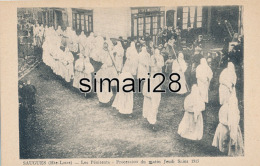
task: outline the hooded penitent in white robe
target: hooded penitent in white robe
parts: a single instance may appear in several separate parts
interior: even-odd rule
[[[153,92],[154,88],[160,84],[162,80],[163,79],[159,76],[157,76],[154,78],[153,79],[153,74],[162,72],[162,68],[164,64],[164,62],[163,58],[158,49],[157,50],[156,48],[155,53],[151,58],[151,73],[150,82],[151,88],[149,93],[148,90],[148,84],[147,80],[144,84],[143,89],[144,100],[143,105],[143,117],[147,119],[150,124],[155,124],[157,120],[157,116],[161,98],[161,93],[159,92]],[[161,87],[160,87],[156,89],[161,91]]]
[[[66,65],[66,60],[64,59],[66,55],[65,54],[60,48],[57,48],[58,52],[58,64],[57,62],[58,68],[58,72],[57,70],[58,74],[59,75],[63,78],[65,78],[65,74],[66,68],[65,63]]]
[[[129,81],[123,82],[123,80],[127,78],[128,79],[134,79],[130,71],[131,67],[126,65],[124,65],[122,72],[119,76],[118,78],[119,82],[119,92],[117,92],[115,99],[113,102],[112,107],[116,108],[121,114],[132,114],[133,110],[133,91],[129,92],[124,92],[122,88],[123,86],[132,83]],[[126,90],[130,90],[131,88],[132,87],[127,87]]]
[[[125,64],[125,65],[130,66],[131,66],[130,71],[133,76],[136,76],[137,72],[138,62],[138,53],[136,49],[135,44],[134,42],[131,42],[131,44],[129,48],[127,49],[126,54],[126,59],[127,57]]]
[[[47,32],[49,33],[46,33],[48,34],[44,33],[45,37],[50,37],[56,40],[57,40],[57,38],[61,39],[60,38],[57,34],[53,26],[51,26],[49,27]]]
[[[236,85],[237,77],[236,75],[234,66],[232,62],[229,62],[228,65],[228,67],[223,70],[220,75],[219,80],[220,85],[219,88],[219,101],[221,105],[226,102],[229,98],[231,94],[231,92],[234,86]]]
[[[57,30],[56,31],[56,32],[58,36],[62,36],[64,32],[61,28],[61,26],[58,26]]]
[[[89,57],[85,57],[84,60],[84,72],[83,70],[84,78],[90,79],[88,80],[91,82],[87,83],[92,86],[92,74],[94,71],[94,69],[91,63],[90,62]],[[85,87],[80,87],[84,90],[87,90],[87,87],[83,86]]]
[[[109,103],[113,95],[112,89],[110,92],[108,88],[109,84],[108,81],[103,81],[101,85],[100,78],[102,79],[107,78],[107,76],[105,70],[106,70],[105,68],[101,68],[96,74],[96,90],[97,96],[99,100],[99,102],[104,104]],[[101,90],[100,85],[101,87],[102,85],[102,93]]]
[[[242,156],[244,152],[244,147],[242,135],[241,130],[239,125],[240,119],[240,112],[238,106],[238,102],[236,94],[236,91],[235,86],[232,91],[228,102],[229,106],[228,117],[228,124],[230,131],[230,140],[228,156]]]
[[[49,65],[52,69],[54,73],[56,73],[58,69],[58,62],[57,62],[59,58],[59,54],[58,53],[60,49],[58,46],[56,39],[54,36],[51,36],[50,38],[50,42],[48,44],[48,48],[50,52],[50,53],[47,59]]]
[[[49,49],[50,38],[46,38],[42,46],[43,51],[42,55],[42,59],[44,63],[48,66],[51,65],[48,63],[48,59],[50,55],[50,47]]]
[[[113,52],[114,60],[117,71],[121,72],[123,65],[124,50],[122,46],[121,42],[117,42],[117,44],[114,48],[112,52]]]
[[[53,58],[54,51],[54,45],[53,47],[50,43],[50,38],[48,38],[44,41],[43,48],[43,57],[42,55],[43,60],[47,66],[49,66],[53,71],[54,57]]]
[[[95,41],[94,33],[92,31],[87,38],[86,41],[86,48],[84,49],[88,48],[89,55],[87,56],[91,57],[91,54],[93,49],[95,45],[94,43]]]
[[[228,124],[228,114],[229,106],[228,101],[221,106],[221,107],[219,111],[219,123],[216,130],[213,140],[212,146],[217,147],[221,152],[226,153],[228,152],[230,137],[229,129]]]
[[[51,67],[52,69],[54,64],[53,61],[54,63],[53,55],[60,43],[60,41],[57,36],[57,35],[52,32],[55,32],[50,29],[50,28],[46,28],[44,35],[45,33],[45,39],[42,46],[43,50],[43,56],[42,54],[43,61],[46,65]]]
[[[203,119],[202,114],[201,112],[205,110],[205,103],[202,99],[199,92],[198,86],[195,83],[192,87],[191,93],[185,98],[184,103],[184,109],[185,111],[184,116],[182,120],[179,125],[178,132],[179,135],[184,138],[192,140],[201,140],[203,136]]]
[[[79,51],[78,50],[78,37],[75,31],[72,30],[71,27],[67,27],[67,29],[65,33],[67,41],[66,39],[66,41],[68,48],[69,46],[70,51],[75,52]]]
[[[91,32],[89,36],[85,38],[86,37],[79,37],[79,41],[80,45],[79,43],[80,52],[83,53],[84,56],[87,57],[91,57],[92,55],[92,54],[94,47],[94,40],[95,42],[94,34]]]
[[[90,56],[92,59],[98,62],[102,62],[104,58],[103,56],[104,38],[101,36],[97,36],[93,42],[93,48],[91,53]]]
[[[149,74],[149,69],[151,61],[150,59],[150,55],[147,51],[146,47],[142,47],[142,51],[139,54],[138,63],[138,67],[137,78],[143,79],[141,78],[147,78],[149,77],[148,72]]]
[[[211,68],[209,67],[205,58],[203,58],[200,60],[200,64],[196,69],[196,74],[197,82],[200,92],[201,96],[205,103],[208,103],[208,92],[211,80],[213,76],[213,74]]]
[[[52,53],[53,63],[52,61],[51,66],[53,70],[53,71],[56,75],[60,75],[60,63],[62,63],[61,60],[62,56],[61,58],[61,54],[62,50],[58,49],[57,48],[57,47],[53,45],[52,48]]]
[[[230,156],[242,156],[244,152],[244,147],[242,135],[241,130],[239,125],[240,117],[240,113],[238,107],[238,103],[236,95],[236,90],[237,89],[233,88],[229,99],[225,102],[223,104],[220,109],[219,114],[219,124],[216,130],[212,145],[213,146],[217,147],[221,152],[228,152],[229,157]]]
[[[56,61],[58,61],[57,51],[56,48],[55,49],[53,45],[51,48],[50,46],[50,50],[51,54],[50,53],[51,56],[49,60],[49,63],[51,68],[56,75],[57,73],[57,67],[56,63],[57,65]]]
[[[87,37],[85,35],[83,30],[80,35],[78,37],[78,41],[79,49],[80,53],[82,53],[85,57],[86,55],[85,54],[85,50],[87,41]]]
[[[187,90],[187,85],[185,76],[185,72],[187,68],[187,65],[184,59],[184,57],[183,53],[179,53],[178,60],[177,59],[173,60],[172,67],[172,73],[178,73],[180,77],[180,80],[178,81],[181,85],[181,87],[179,91],[175,93],[179,94],[183,94],[187,93],[188,89]],[[171,85],[171,89],[176,91],[179,87],[180,86],[176,83],[172,83]],[[173,81],[174,80],[177,80],[177,76],[172,76]]]
[[[112,60],[113,60],[113,57],[108,54],[110,53],[106,50],[102,49],[101,53],[103,54],[99,56],[103,57],[102,58],[101,61],[102,59],[103,64],[99,70],[96,75],[97,82],[97,95],[101,103],[109,103],[113,95],[113,92],[108,90],[108,81],[103,81],[102,86],[102,92],[100,92],[100,78],[104,79],[107,78],[111,80],[114,78],[118,78],[118,75],[115,67]],[[117,82],[113,81],[111,82],[111,86],[116,86]]]
[[[157,116],[160,103],[161,97],[161,93],[159,92],[153,92],[153,89],[161,82],[159,77],[155,77],[157,78],[150,78],[150,86],[151,88],[149,93],[148,90],[148,81],[146,80],[143,87],[143,93],[144,97],[143,106],[143,117],[147,119],[150,124],[155,124],[157,120]],[[156,89],[159,90],[161,90],[161,87],[160,87]]]
[[[50,32],[51,32],[50,28],[46,25],[44,28],[40,26],[39,29],[40,30],[42,30],[43,28],[44,33],[42,34],[45,39],[47,36],[50,36]],[[38,35],[39,37],[39,34]]]
[[[73,87],[78,88],[80,88],[80,81],[83,77],[84,79],[84,72],[83,74],[84,68],[84,58],[83,54],[79,53],[79,59],[78,59],[75,61],[74,74]]]
[[[51,63],[52,67],[54,68],[53,71],[58,75],[62,76],[62,61],[64,53],[60,48],[61,40],[56,34],[55,30],[51,28],[50,30],[50,34],[49,35],[51,36],[47,36],[47,38],[50,37],[50,40],[49,47],[51,50],[51,52],[53,60]]]
[[[73,61],[74,63],[74,58],[68,47],[66,47],[65,50],[64,62],[65,64],[64,63],[65,67],[65,71],[64,75],[66,82],[70,82],[74,75],[74,66]]]
[[[103,64],[101,67],[102,71],[103,71],[105,76],[110,79],[116,78],[118,77],[117,70],[115,64],[115,60],[113,56],[107,51],[109,50],[102,49],[100,57],[102,57],[102,59],[100,59]],[[112,86],[114,86],[114,84],[112,81]]]
[[[154,74],[158,73],[162,73],[162,68],[164,65],[164,59],[162,55],[161,55],[159,50],[157,49],[155,49],[154,53],[155,54],[151,56],[150,67],[151,65],[151,76],[153,77]]]

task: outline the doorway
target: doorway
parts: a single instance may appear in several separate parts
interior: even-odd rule
[[[166,13],[166,25],[167,27],[171,27],[175,28],[174,25],[174,19],[175,11],[173,10],[168,10]]]
[[[59,25],[60,26],[62,27],[63,23],[62,16],[62,12],[58,10],[55,10],[55,16],[54,25],[55,27],[53,28],[57,29]]]

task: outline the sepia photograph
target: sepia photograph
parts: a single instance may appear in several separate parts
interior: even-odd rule
[[[19,135],[19,159],[26,159],[114,158],[185,157],[244,157],[244,142],[245,138],[244,119],[244,32],[243,23],[244,9],[243,5],[227,6],[150,6],[111,7],[82,7],[78,8],[70,7],[17,7],[17,47],[18,67]],[[123,84],[131,82],[132,90],[125,91]]]

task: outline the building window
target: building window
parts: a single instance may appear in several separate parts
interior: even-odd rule
[[[86,34],[90,34],[88,33],[93,32],[93,12],[88,10],[78,10],[74,9],[73,12],[73,17],[72,15],[73,21],[73,29],[75,30],[77,34],[79,34],[83,31]]]
[[[153,7],[149,8],[132,8],[131,14],[132,12],[132,37],[139,38],[143,37],[145,34],[149,34],[153,39],[154,44],[156,44],[156,36],[159,30],[159,28],[164,26],[164,10],[161,9],[163,8],[157,7]]]
[[[183,7],[183,24],[182,28],[185,29],[189,28],[187,27],[196,28],[201,28],[202,26],[202,7]]]
[[[197,7],[197,28],[201,28],[202,26],[202,7]]]

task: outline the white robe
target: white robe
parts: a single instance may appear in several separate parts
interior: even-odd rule
[[[51,48],[56,51],[52,51],[53,62],[51,68],[52,66],[53,72],[57,75],[59,75],[60,59],[60,51],[58,49],[54,48]]]
[[[119,77],[118,76],[117,71],[115,65],[115,61],[113,57],[113,56],[110,55],[108,51],[102,50],[102,53],[100,57],[102,57],[102,60],[101,58],[103,65],[100,67],[105,70],[101,70],[103,71],[103,74],[101,75],[106,76],[103,78],[107,78],[111,79]],[[114,84],[112,81],[112,86],[114,86]]]
[[[163,79],[159,76],[155,76],[157,77],[153,78],[153,75],[162,71],[162,68],[164,64],[163,57],[160,55],[153,55],[151,58],[150,65],[151,63],[151,75],[150,82],[151,88],[149,93],[148,91],[148,87],[147,80],[145,83],[143,89],[144,98],[143,109],[143,117],[147,119],[150,124],[155,124],[157,120],[157,116],[161,98],[161,93],[159,92],[153,92],[154,88],[160,84],[162,80]],[[161,91],[161,87],[160,87],[156,89]]]
[[[49,46],[49,41],[47,40],[45,40],[42,47],[43,51],[42,58],[43,62],[48,66],[49,66],[48,61],[49,55],[50,57],[49,53],[50,55],[50,50],[48,44]]]
[[[80,81],[83,77],[84,79],[84,72],[83,74],[84,66],[84,60],[85,59],[81,58],[77,60],[76,59],[75,66],[75,70],[73,83],[73,87],[78,88],[80,88]]]
[[[162,68],[164,65],[164,61],[163,56],[159,54],[160,55],[153,55],[152,54],[150,63],[151,69],[151,77],[153,77],[153,75],[157,73],[161,73],[162,72]]]
[[[87,37],[86,41],[85,45],[86,43],[85,52],[85,56],[87,56],[91,58],[93,55],[93,51],[95,47],[94,42],[95,42],[95,38],[92,34],[88,37]]]
[[[103,103],[106,104],[104,103],[109,103],[113,95],[112,89],[111,91],[109,91],[108,86],[109,86],[108,81],[104,81],[103,80],[102,85],[99,84],[101,84],[100,79],[100,78],[102,79],[106,78],[106,68],[101,68],[96,74],[96,82],[97,80],[96,86],[96,90],[97,96],[99,100],[99,102]],[[102,87],[102,93],[100,87],[101,85]]]
[[[70,50],[70,51],[74,52],[78,52],[79,47],[78,42],[79,38],[78,40],[78,37],[74,31],[69,30],[68,32],[67,30],[66,36],[68,37],[67,40],[67,45]]]
[[[124,48],[123,50],[123,46],[122,48],[121,43],[119,43],[114,47],[113,52],[113,56],[115,53],[114,60],[115,66],[117,70],[117,71],[121,71],[123,66]]]
[[[136,76],[137,72],[138,62],[138,53],[135,47],[135,42],[134,45],[128,48],[126,52],[126,59],[127,57],[125,64],[131,66],[131,74],[134,76]]]
[[[148,52],[144,51],[143,51],[139,53],[138,63],[138,67],[137,78],[141,78],[140,79],[144,78],[148,78],[149,77],[148,73],[149,73],[150,62],[151,64],[150,60],[150,56]]]
[[[238,102],[236,94],[236,90],[237,89],[233,88],[228,103],[229,107],[228,116],[228,124],[230,131],[230,140],[228,156],[242,156],[244,152],[244,145],[241,130],[239,125],[240,119],[240,112],[238,106]],[[234,148],[231,147],[233,146]]]
[[[202,98],[205,103],[208,103],[208,93],[211,80],[213,76],[213,74],[211,68],[207,65],[202,65],[200,64],[196,69],[196,74],[197,82],[200,92]]]
[[[132,78],[133,80],[133,76],[128,72],[124,72],[124,71],[119,75],[118,80],[119,78],[119,91],[116,95],[115,99],[112,105],[115,108],[122,114],[132,114],[133,110],[133,92],[124,92],[122,88],[125,84],[129,84],[127,82],[125,83],[122,81],[127,78]],[[129,90],[131,89],[127,89],[125,90]]]
[[[160,78],[158,77],[154,78],[151,78],[150,82],[151,88],[149,93],[148,90],[148,83],[149,82],[145,81],[143,89],[144,100],[143,105],[143,117],[147,119],[150,124],[156,124],[158,111],[160,103],[161,97],[161,93],[159,92],[153,92],[153,90],[160,82]],[[160,87],[156,89],[159,90],[161,90],[161,87]]]
[[[112,61],[113,57],[110,57],[109,52],[102,49],[102,53],[99,57],[99,60],[104,63],[103,64],[100,69],[97,73],[96,75],[97,81],[97,94],[98,98],[101,103],[109,103],[113,95],[112,89],[109,93],[108,85],[109,87],[109,84],[107,80],[103,81],[102,86],[102,92],[100,92],[100,78],[104,79],[107,78],[111,80],[118,77],[118,75],[114,65]],[[111,86],[116,86],[116,82],[114,81],[112,81]]]
[[[201,112],[205,110],[205,105],[204,101],[200,98],[199,91],[198,87],[194,87],[196,88],[193,88],[191,94],[186,97],[184,101],[184,109],[185,111],[184,116],[182,120],[179,125],[178,129],[178,133],[181,137],[192,140],[201,140],[203,136],[203,119],[202,114]]]
[[[85,50],[87,46],[86,47],[87,43],[86,45],[87,39],[87,37],[83,34],[81,34],[78,38],[78,43],[80,54],[81,52],[84,56],[88,56],[86,55],[85,54]]]
[[[66,51],[68,52],[65,52],[65,58],[64,56],[65,66],[65,70],[64,77],[66,81],[66,82],[70,82],[74,75],[74,66],[73,61],[74,63],[74,58],[71,52],[70,51]]]
[[[104,41],[103,37],[99,36],[94,39],[92,39],[93,41],[93,45],[90,47],[92,47],[92,51],[90,55],[91,55],[90,57],[94,60],[98,62],[102,62],[103,63],[104,56],[103,53],[104,55],[103,51]]]
[[[151,66],[151,73],[150,82],[151,88],[149,93],[148,90],[148,83],[146,80],[143,88],[144,101],[143,104],[143,117],[147,119],[150,124],[155,124],[157,120],[157,116],[161,98],[161,93],[159,92],[153,92],[154,88],[160,84],[162,80],[162,78],[161,76],[157,76],[154,78],[153,79],[154,74],[162,72],[162,68],[164,65],[164,60],[162,56],[163,55],[158,54],[156,55],[151,56],[150,64]],[[161,90],[161,87],[159,87],[155,90]]]
[[[242,156],[244,152],[244,147],[242,135],[241,130],[239,125],[240,117],[240,113],[238,107],[238,102],[236,96],[236,92],[235,87],[232,91],[230,96],[227,102],[223,103],[223,104],[220,109],[219,114],[219,124],[216,130],[213,141],[212,146],[216,147],[222,152],[228,152],[229,157],[230,156]],[[230,147],[234,146],[234,148]]]
[[[229,108],[228,103],[226,103],[222,105],[219,111],[219,123],[216,130],[213,140],[212,146],[216,147],[222,152],[228,152],[229,141],[230,139],[229,135],[228,118],[228,110]]]
[[[228,68],[227,68],[223,70],[220,75],[219,80],[220,85],[219,88],[219,101],[221,105],[228,101],[228,100],[230,97],[233,87],[236,83],[236,78],[237,80],[236,74],[233,72],[229,72]]]
[[[84,72],[83,70],[84,78],[90,79],[88,80],[91,82],[87,83],[92,86],[92,73],[94,72],[94,68],[90,62],[89,62],[88,58],[85,58],[84,61]],[[87,90],[87,87],[83,86],[85,87],[80,87],[84,90]]]
[[[58,74],[63,78],[65,78],[66,66],[65,67],[66,63],[65,56],[66,56],[64,52],[59,48],[58,51],[59,49],[58,53],[59,57],[58,64]]]
[[[174,60],[172,66],[172,73],[178,73],[180,77],[180,80],[178,81],[181,85],[180,90],[177,92],[175,93],[179,94],[183,94],[187,93],[188,89],[187,90],[187,85],[185,76],[185,72],[187,68],[187,65],[185,61],[183,60],[178,60],[180,61]],[[172,83],[171,85],[171,89],[176,91],[179,87],[180,86],[176,83]],[[172,76],[173,81],[174,80],[177,80],[177,76]]]
[[[56,31],[56,32],[58,36],[62,36],[64,33],[64,32],[59,26],[57,30]]]

